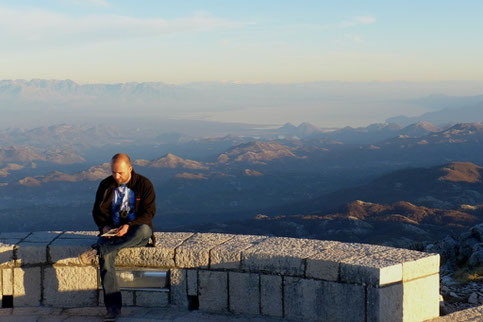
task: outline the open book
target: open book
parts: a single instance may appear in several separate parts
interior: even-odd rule
[[[116,236],[119,229],[120,228],[114,228],[112,229],[111,229],[105,233],[100,236],[102,237],[111,237]]]

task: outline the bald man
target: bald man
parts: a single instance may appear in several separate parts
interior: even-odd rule
[[[92,214],[101,234],[111,232],[110,236],[100,236],[97,243],[93,245],[93,249],[81,254],[81,261],[86,264],[92,263],[96,255],[99,255],[100,274],[104,293],[104,301],[107,311],[105,321],[115,321],[116,317],[121,314],[122,299],[115,272],[114,262],[119,251],[124,248],[131,247],[147,246],[151,237],[154,246],[155,241],[153,233],[153,226],[152,221],[156,211],[155,202],[155,193],[152,183],[145,177],[134,172],[129,156],[121,152],[113,156],[111,160],[111,168],[112,174],[101,182],[97,191]]]

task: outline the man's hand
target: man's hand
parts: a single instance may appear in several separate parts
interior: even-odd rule
[[[118,231],[117,234],[118,237],[121,237],[127,233],[129,229],[129,225],[125,224],[121,226]]]
[[[104,234],[108,232],[110,229],[111,231],[111,227],[107,226],[104,226],[102,230],[102,234]],[[111,236],[107,236],[103,238],[109,238],[107,239],[111,238]]]

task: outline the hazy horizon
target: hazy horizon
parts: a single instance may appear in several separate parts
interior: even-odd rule
[[[483,3],[471,0],[467,5],[432,0],[423,2],[349,1],[342,3],[306,0],[296,2],[264,1],[212,1],[190,0],[179,3],[167,1],[143,1],[142,5],[132,1],[88,0],[0,1],[0,79],[17,81],[0,81],[0,107],[3,113],[0,127],[45,125],[63,123],[115,123],[122,119],[135,119],[142,123],[171,120],[199,120],[277,126],[287,122],[296,123],[309,122],[320,127],[367,126],[400,115],[414,117],[440,109],[465,107],[467,100],[448,99],[452,106],[431,97],[435,95],[456,96],[483,95],[483,44],[477,41],[483,23],[479,16]],[[74,84],[63,81],[61,88],[40,84],[44,80],[72,80]]]

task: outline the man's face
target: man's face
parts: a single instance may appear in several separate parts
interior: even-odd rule
[[[121,160],[119,161],[115,161],[117,162],[111,164],[112,175],[118,185],[125,184],[129,182],[131,178],[132,167],[127,164],[123,161]]]

